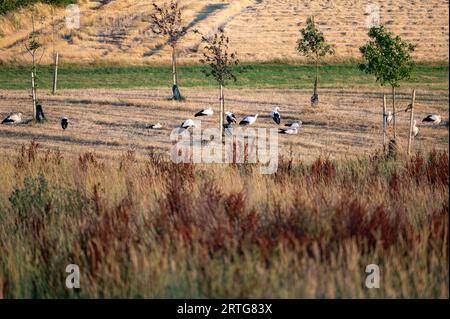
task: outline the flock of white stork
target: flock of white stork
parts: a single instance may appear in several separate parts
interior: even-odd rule
[[[302,125],[302,121],[296,121],[296,122],[285,123],[286,128],[280,128],[278,133],[292,135],[298,134],[298,130]],[[17,124],[22,122],[23,113],[15,112],[6,117],[1,123],[4,124]],[[227,122],[223,127],[229,132],[231,132],[232,126],[238,122],[234,114],[230,112],[225,112]],[[437,125],[441,124],[441,115],[431,114],[423,118],[422,122]],[[243,117],[239,124],[241,126],[249,126],[254,124],[258,118],[258,114]],[[274,123],[280,126],[281,120],[280,109],[277,107],[269,114]],[[214,113],[213,109],[209,107],[198,112],[193,116],[197,117],[212,116]],[[191,119],[186,119],[180,126],[181,129],[188,129],[196,126],[194,121]],[[60,121],[61,126],[63,130],[67,130],[69,123],[69,119],[66,117],[62,117]],[[385,115],[387,126],[393,121],[393,113],[388,111]],[[414,120],[413,131],[413,136],[416,137],[419,133],[419,128],[416,120]],[[163,126],[159,123],[148,126],[151,129],[161,129]]]
[[[425,118],[421,121],[424,123],[430,123],[434,125],[438,125],[440,124],[442,120],[440,115],[432,114],[425,116]],[[417,121],[415,120],[413,121],[412,136],[415,137],[419,134],[419,128],[417,125]],[[393,120],[393,113],[389,111],[385,116],[386,120],[386,124],[389,125]],[[409,110],[410,108],[410,104],[405,111],[405,112]]]
[[[297,133],[302,124],[301,120],[296,122],[285,123],[286,128],[282,128],[278,131],[282,134],[287,134],[292,135]],[[228,123],[224,124],[224,129],[230,131],[237,122],[236,116],[231,112],[225,112],[226,120]],[[239,123],[240,126],[249,126],[254,124],[258,118],[259,114],[245,116]],[[281,110],[277,106],[274,111],[270,112],[270,117],[278,126],[281,122],[281,116],[279,112]],[[213,109],[210,107],[197,112],[194,116],[197,117],[212,116],[214,113]],[[191,119],[187,119],[181,124],[180,129],[188,129],[196,126],[194,121]],[[156,124],[149,128],[161,128],[160,122]]]

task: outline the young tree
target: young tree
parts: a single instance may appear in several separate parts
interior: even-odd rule
[[[398,36],[394,37],[393,33],[386,31],[383,25],[372,27],[368,34],[370,39],[367,44],[361,47],[360,50],[366,62],[359,65],[360,70],[375,76],[377,81],[383,86],[387,84],[391,86],[392,90],[393,123],[394,131],[394,141],[396,141],[396,107],[395,102],[396,88],[399,87],[399,82],[410,78],[412,71],[414,67],[414,63],[411,55],[415,48],[415,46],[403,40]]]
[[[318,28],[315,22],[313,17],[309,17],[306,22],[306,28],[302,28],[300,31],[301,35],[300,39],[297,42],[297,49],[299,53],[305,56],[314,63],[316,68],[315,72],[314,91],[311,100],[312,105],[318,105],[319,100],[318,97],[318,91],[319,63],[324,56],[333,54],[333,49],[331,45],[327,44],[325,38],[323,34]]]
[[[202,36],[202,42],[205,46],[204,47],[203,58],[199,60],[203,65],[208,65],[208,69],[202,71],[206,76],[214,78],[219,85],[220,89],[220,136],[223,137],[224,105],[224,86],[228,80],[236,81],[237,79],[234,73],[233,66],[237,66],[239,63],[235,52],[229,53],[229,38],[225,35],[223,30],[219,28],[219,32],[210,37]]]
[[[182,99],[179,91],[177,75],[176,54],[176,49],[179,39],[187,33],[187,27],[183,25],[182,16],[182,10],[179,6],[178,1],[172,0],[171,1],[160,6],[154,3],[153,4],[154,10],[150,15],[152,26],[152,32],[156,34],[161,35],[167,38],[167,43],[172,47],[172,68],[173,86],[172,88],[174,100],[180,100]]]
[[[42,44],[39,42],[38,35],[35,28],[35,12],[34,7],[31,11],[32,32],[29,34],[27,43],[25,44],[25,48],[27,52],[31,55],[32,61],[31,79],[31,83],[33,106],[33,117],[34,121],[41,121],[46,120],[41,105],[38,101],[37,94],[37,83],[36,85],[37,77],[37,54],[38,50],[42,48]],[[42,59],[43,52],[41,56]]]
[[[57,87],[58,73],[59,54],[55,49],[55,38],[57,30],[56,31],[57,25],[55,19],[55,8],[53,5],[51,8],[51,18],[52,38],[52,53],[54,61],[53,79],[52,92],[53,95],[56,94]]]

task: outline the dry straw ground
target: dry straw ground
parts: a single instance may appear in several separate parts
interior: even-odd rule
[[[338,61],[360,58],[358,49],[367,39],[368,26],[367,19],[368,6],[379,3],[381,22],[391,31],[418,46],[414,56],[417,61],[448,61],[449,29],[449,4],[447,0],[416,1],[406,0],[395,1],[329,0],[263,0],[203,1],[182,0],[185,10],[184,19],[191,29],[181,42],[179,46],[180,61],[190,62],[198,61],[200,38],[191,31],[197,29],[206,34],[212,33],[222,26],[230,37],[233,48],[237,50],[242,61],[295,60],[300,58],[295,50],[295,44],[299,34],[299,23],[304,23],[308,15],[315,15],[325,35],[335,47],[336,54],[333,60]],[[164,40],[151,34],[148,21],[151,5],[149,0],[80,1],[81,15],[81,29],[72,31],[66,30],[64,22],[64,10],[57,11],[57,27],[56,48],[61,54],[61,59],[68,61],[89,63],[93,60],[104,60],[131,63],[168,63],[170,58],[169,49],[165,44]],[[28,63],[28,58],[24,51],[23,42],[28,37],[30,16],[27,10],[0,18],[0,61],[20,63]],[[38,29],[42,32],[42,40],[48,45],[42,61],[46,63],[51,62],[51,48],[50,8],[39,4],[38,10],[44,18]]]
[[[187,101],[179,103],[167,100],[169,93],[168,89],[136,90],[62,90],[55,97],[42,90],[40,97],[45,103],[45,110],[49,119],[48,123],[40,124],[25,123],[32,117],[29,94],[25,91],[0,91],[0,114],[4,116],[13,111],[23,111],[26,122],[15,126],[2,126],[0,132],[0,143],[3,153],[7,153],[32,139],[36,139],[42,146],[60,149],[65,152],[77,154],[81,151],[92,150],[106,157],[119,154],[131,148],[140,156],[144,156],[154,147],[166,153],[170,150],[170,132],[188,118],[192,118],[196,112],[207,107],[217,105],[217,91],[205,88],[184,88]],[[320,108],[313,108],[303,101],[309,101],[310,91],[275,89],[227,89],[226,109],[235,113],[238,118],[257,113],[261,116],[254,127],[270,128],[277,127],[269,117],[269,112],[279,105],[283,123],[302,119],[304,125],[297,136],[280,136],[280,155],[288,155],[292,147],[294,157],[308,161],[315,159],[319,154],[336,158],[353,158],[358,155],[371,154],[381,146],[382,139],[380,90],[363,90],[357,91],[323,90]],[[433,126],[420,124],[420,134],[414,141],[413,149],[425,153],[433,149],[448,151],[448,129],[445,125]],[[448,94],[438,91],[421,92],[417,93],[416,118],[419,121],[428,114],[434,113],[441,114],[445,123],[448,119]],[[408,132],[409,114],[403,112],[398,115],[400,137],[405,144]],[[203,127],[218,127],[218,115],[217,111],[214,116],[202,120]],[[398,98],[398,108],[405,108],[411,99],[405,90]],[[59,121],[62,116],[67,116],[71,122],[68,131],[62,131]],[[145,127],[159,122],[164,126],[162,130],[150,130]]]

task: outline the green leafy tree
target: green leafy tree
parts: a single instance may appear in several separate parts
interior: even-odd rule
[[[313,105],[318,105],[318,88],[319,66],[321,59],[327,55],[331,55],[334,53],[331,45],[327,44],[325,38],[323,34],[318,28],[315,22],[313,17],[309,17],[306,22],[306,27],[300,30],[301,36],[297,43],[297,51],[301,54],[307,57],[311,62],[315,64],[315,71],[314,92],[311,101]]]
[[[201,71],[208,77],[212,77],[220,85],[220,135],[222,138],[223,132],[224,108],[224,87],[227,81],[231,80],[235,82],[237,80],[234,67],[238,65],[239,61],[235,52],[229,52],[229,38],[225,35],[223,30],[219,28],[219,32],[210,37],[202,36],[202,42],[204,45],[203,59],[202,57],[199,62],[210,67]]]
[[[174,100],[182,100],[178,87],[177,69],[176,56],[176,47],[181,37],[185,35],[187,31],[187,27],[183,25],[182,16],[182,10],[179,6],[178,1],[172,0],[171,1],[160,6],[154,3],[153,2],[154,11],[150,14],[152,32],[159,35],[166,37],[168,45],[170,45],[172,49],[172,57],[173,97]]]
[[[400,81],[409,79],[413,70],[414,66],[412,55],[415,49],[415,46],[403,40],[398,36],[394,36],[393,33],[386,31],[383,25],[372,27],[368,34],[370,39],[367,44],[361,47],[360,50],[366,62],[359,65],[360,70],[375,76],[377,81],[383,86],[390,85],[392,89],[394,138],[396,141],[396,107],[395,102],[396,92],[396,88],[400,86]]]
[[[10,11],[16,10],[23,7],[30,6],[34,4],[39,2],[44,3],[51,5],[58,6],[65,6],[69,4],[74,3],[77,1],[75,0],[0,0],[0,15],[2,15]]]

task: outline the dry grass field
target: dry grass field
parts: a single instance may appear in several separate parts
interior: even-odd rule
[[[0,298],[448,298],[448,202],[449,162],[448,151],[414,156],[407,160],[387,160],[381,156],[363,157],[356,160],[333,161],[322,157],[309,164],[282,160],[277,175],[262,175],[253,164],[237,164],[224,166],[173,164],[154,154],[138,161],[133,152],[125,152],[117,159],[102,159],[89,151],[71,159],[65,152],[45,151],[34,143],[30,143],[0,162]],[[80,289],[68,289],[64,286],[66,265],[74,263],[80,267]],[[380,266],[380,289],[367,289],[365,268],[369,263]]]
[[[9,112],[21,110],[25,117],[25,123],[13,126],[2,125],[0,132],[0,142],[2,153],[7,153],[32,139],[36,139],[43,147],[58,148],[68,154],[91,150],[106,157],[119,154],[129,149],[135,150],[137,154],[144,156],[152,149],[158,149],[167,154],[171,148],[170,132],[188,118],[192,118],[196,112],[212,105],[217,112],[214,116],[202,119],[202,128],[218,126],[217,91],[206,88],[185,88],[184,92],[188,99],[181,103],[168,101],[168,89],[136,90],[64,90],[53,96],[43,91],[41,95],[49,121],[43,124],[26,123],[32,116],[28,91],[16,91],[0,90],[0,116],[6,116]],[[321,107],[315,109],[303,101],[308,101],[310,91],[279,89],[228,89],[227,94],[226,109],[235,113],[238,118],[257,113],[261,115],[254,127],[271,128],[277,127],[269,117],[269,113],[278,105],[281,110],[283,124],[289,121],[301,120],[304,124],[297,136],[280,136],[280,154],[287,156],[292,151],[295,158],[309,161],[322,154],[334,158],[354,158],[359,155],[369,155],[381,146],[382,136],[380,91],[360,90],[353,91],[323,90]],[[414,142],[414,150],[425,153],[433,149],[448,151],[449,127],[441,126],[420,125],[421,132]],[[433,113],[442,114],[443,122],[448,121],[448,94],[444,92],[417,92],[416,119],[420,120],[427,115]],[[410,114],[402,112],[398,116],[399,131],[402,141],[406,143]],[[399,95],[398,108],[404,108],[409,103],[410,95],[404,92]],[[68,131],[62,131],[59,121],[63,115],[71,119]],[[145,127],[159,122],[164,126],[161,130],[152,130]]]
[[[47,121],[34,123],[29,85],[29,58],[22,50],[28,35],[29,8],[0,17],[0,120],[13,112],[23,112],[22,123],[0,125],[0,298],[411,298],[449,298],[449,117],[448,62],[449,33],[447,0],[380,1],[381,23],[418,47],[413,58],[419,65],[397,90],[397,121],[400,150],[394,157],[382,153],[382,94],[387,93],[387,110],[392,110],[389,87],[380,87],[373,78],[357,70],[355,60],[361,58],[358,49],[367,40],[366,1],[356,0],[284,0],[182,1],[191,31],[181,40],[179,77],[183,101],[171,100],[169,52],[163,40],[150,34],[148,20],[151,1],[114,0],[90,1],[78,1],[81,9],[81,28],[70,32],[64,28],[64,10],[57,9],[57,39],[55,48],[62,54],[57,94],[50,94],[52,71],[50,65],[51,47],[50,8],[44,5],[35,6],[44,19],[38,28],[46,47],[37,72],[38,98],[42,104]],[[275,174],[261,174],[258,163],[200,164],[170,162],[171,131],[199,111],[212,106],[215,115],[201,119],[202,129],[219,127],[219,101],[217,84],[203,76],[199,65],[199,38],[193,32],[194,28],[208,34],[224,27],[246,70],[225,88],[225,110],[233,112],[239,120],[248,115],[260,114],[253,128],[277,128],[298,120],[304,122],[297,135],[279,135],[279,164]],[[336,55],[320,69],[319,106],[310,106],[314,68],[304,64],[295,52],[298,24],[314,13],[329,41],[335,45]],[[411,99],[412,89],[416,89],[415,115],[420,131],[413,141],[411,157],[405,154],[410,116],[405,110]],[[68,289],[65,284],[67,264],[80,266],[80,289]],[[369,289],[365,284],[368,264],[380,266],[380,289]],[[423,124],[422,119],[431,113],[443,116],[441,125]],[[282,124],[277,127],[268,114],[279,106]],[[69,118],[69,128],[63,131],[59,122],[64,115]],[[162,129],[148,129],[148,125],[162,123]],[[394,135],[389,125],[388,140]]]
[[[306,0],[266,0],[200,1],[186,0],[182,2],[185,8],[184,20],[189,26],[190,31],[181,41],[179,47],[179,60],[186,63],[198,61],[199,54],[200,37],[192,32],[196,28],[204,34],[210,34],[216,31],[218,27],[223,27],[230,37],[233,48],[238,52],[241,59],[246,61],[303,60],[295,51],[296,41],[299,35],[299,23],[303,24],[308,16],[315,15],[326,37],[335,47],[335,54],[332,61],[346,61],[360,58],[359,47],[367,40],[368,24],[368,1],[356,0]],[[86,1],[80,1],[81,17],[81,27],[77,30],[67,30],[64,21],[64,9],[59,9],[56,14],[57,32],[55,49],[61,53],[61,60],[85,63],[102,60],[137,64],[148,63],[168,63],[170,58],[169,49],[164,40],[151,34],[148,21],[152,1],[144,0]],[[416,1],[407,0],[393,1],[376,1],[380,6],[380,22],[386,25],[387,29],[394,32],[417,46],[414,58],[418,61],[448,61],[449,31],[449,4],[447,0]],[[24,10],[0,18],[0,62],[29,63],[29,58],[24,51],[23,43],[30,31],[30,18],[28,10]],[[50,9],[43,5],[37,5],[38,10],[43,17],[43,22],[38,25],[42,40],[46,45],[46,50],[42,59],[43,63],[51,63],[52,43]]]

